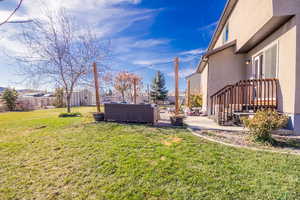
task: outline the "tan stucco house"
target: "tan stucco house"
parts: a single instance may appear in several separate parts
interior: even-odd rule
[[[262,108],[274,108],[281,112],[288,114],[291,118],[289,128],[293,129],[300,134],[300,0],[228,0],[227,4],[224,10],[207,51],[200,62],[197,71],[201,77],[201,89],[204,100],[204,111],[209,115],[218,117],[219,122],[224,124],[231,119],[235,113],[252,112]]]
[[[201,88],[202,90],[201,83],[201,74],[196,72],[197,73],[194,73],[186,77],[187,84],[189,81],[189,84],[193,87],[190,87],[190,94],[193,95],[198,95],[202,93]]]

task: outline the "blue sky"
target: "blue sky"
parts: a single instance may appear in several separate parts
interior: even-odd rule
[[[115,58],[111,67],[116,70],[126,70],[133,71],[143,77],[143,82],[146,84],[150,83],[156,71],[160,70],[165,74],[168,88],[171,92],[174,88],[173,71],[173,64],[168,62],[173,60],[175,56],[180,56],[180,72],[181,76],[180,85],[181,90],[185,90],[185,84],[184,77],[194,72],[201,55],[207,47],[219,18],[227,0],[125,0],[25,0],[21,8],[15,16],[13,20],[18,19],[32,19],[41,17],[40,8],[40,4],[45,4],[49,7],[55,9],[63,7],[74,15],[79,23],[89,24],[95,31],[98,37],[104,39],[110,39],[112,44],[112,48]],[[20,24],[7,24],[0,27],[0,86],[7,86],[21,88],[29,87],[24,84],[19,82],[23,79],[15,74],[19,66],[11,59],[6,55],[12,55],[22,48],[22,44],[17,40],[18,34],[22,30]],[[5,0],[0,3],[0,22],[6,17],[17,4],[19,0]],[[42,85],[40,89],[44,89]]]

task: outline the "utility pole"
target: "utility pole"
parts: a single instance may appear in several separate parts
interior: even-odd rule
[[[179,59],[177,56],[175,59],[175,115],[177,116],[179,113]]]
[[[97,108],[97,112],[100,113],[101,111],[100,102],[99,87],[99,83],[98,72],[96,63],[94,61],[93,66],[94,77],[95,87],[96,103]]]

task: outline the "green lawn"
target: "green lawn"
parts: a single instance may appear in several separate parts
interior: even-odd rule
[[[264,199],[300,199],[300,157],[295,156],[251,151],[232,148],[208,142],[194,136],[184,129],[163,129],[134,125],[122,125],[111,123],[93,124],[89,112],[94,111],[94,108],[82,108],[73,111],[81,111],[85,117],[77,118],[57,118],[62,109],[21,113],[8,113],[0,114],[0,199],[98,199],[105,199],[109,200],[118,199],[171,199],[199,200],[204,199]]]

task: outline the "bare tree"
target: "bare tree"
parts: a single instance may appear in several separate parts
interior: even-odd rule
[[[75,24],[75,19],[71,16],[67,14],[65,10],[61,10],[57,12],[51,12],[47,11],[44,18],[39,20],[35,20],[28,25],[24,26],[22,41],[25,45],[27,49],[25,54],[16,58],[28,64],[22,68],[22,74],[29,80],[37,80],[40,82],[47,82],[63,88],[66,96],[67,111],[71,113],[71,99],[74,89],[81,84],[91,84],[92,76],[92,63],[95,62],[98,64],[100,73],[105,72],[107,67],[103,64],[109,57],[109,42],[99,40],[92,32],[89,28],[79,26]]]
[[[123,101],[125,101],[125,97],[127,97],[132,103],[134,100],[134,87],[136,88],[135,92],[140,91],[141,91],[142,87],[142,78],[136,75],[136,74],[125,72],[119,72],[115,77],[114,82],[114,86],[115,90],[119,92],[121,94],[122,100]]]
[[[136,103],[136,97],[139,96],[139,95],[142,91],[143,86],[142,79],[141,77],[135,74],[131,73],[130,74],[130,82],[131,82],[130,86],[128,90],[128,94],[127,94],[130,99],[131,102]]]
[[[121,95],[123,103],[125,101],[125,97],[126,93],[131,86],[132,81],[131,80],[130,74],[126,72],[121,72],[117,74],[114,80],[114,86],[115,90],[119,92]]]

